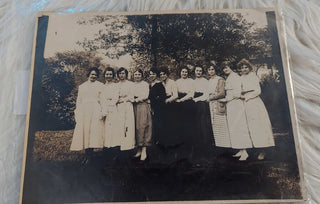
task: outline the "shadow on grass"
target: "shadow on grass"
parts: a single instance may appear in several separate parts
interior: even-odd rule
[[[293,141],[289,135],[276,136],[276,147],[269,151],[264,161],[257,161],[255,150],[249,151],[250,158],[246,162],[241,162],[231,156],[234,152],[229,149],[220,149],[216,148],[212,156],[207,158],[206,162],[195,163],[184,154],[185,149],[180,152],[182,156],[177,158],[172,156],[174,151],[179,154],[179,150],[165,151],[155,145],[148,149],[148,160],[144,162],[133,159],[134,151],[120,151],[116,148],[95,151],[92,160],[85,166],[81,165],[81,161],[84,156],[84,152],[69,152],[73,130],[68,131],[42,131],[36,133],[33,158],[26,170],[24,197],[24,203],[52,203],[75,202],[160,201],[203,200],[231,200],[254,199],[301,199],[299,176]]]

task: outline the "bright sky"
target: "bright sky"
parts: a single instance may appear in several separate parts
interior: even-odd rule
[[[92,14],[87,14],[83,13],[79,15],[72,14],[74,15],[50,15],[49,20],[45,49],[44,56],[45,58],[52,57],[56,52],[71,51],[81,51],[85,49],[75,43],[78,41],[83,41],[84,37],[91,38],[98,32],[99,28],[101,29],[101,25],[80,25],[76,22],[80,19],[88,19],[92,17]],[[129,67],[131,59],[130,55],[125,55],[117,59],[110,59],[104,55],[100,55],[103,57],[103,61],[111,65],[121,66],[125,67]]]
[[[54,14],[50,15],[49,20],[46,43],[44,56],[45,58],[52,57],[56,52],[71,51],[79,51],[84,49],[75,43],[78,41],[83,41],[84,37],[87,37],[88,39],[92,38],[95,33],[97,33],[98,29],[101,28],[101,25],[80,25],[76,22],[80,19],[87,19],[91,18],[94,14],[84,13],[78,14]],[[249,23],[253,21],[257,23],[256,27],[263,27],[267,24],[265,12],[262,12],[258,10],[244,10],[240,12]],[[131,60],[130,55],[126,55],[119,58],[119,60],[115,59],[111,59],[103,55],[103,61],[111,65],[121,66],[130,68],[129,67]],[[239,10],[235,11],[239,13]]]

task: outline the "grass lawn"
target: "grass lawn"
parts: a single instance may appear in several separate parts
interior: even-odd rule
[[[264,161],[258,161],[253,150],[249,151],[250,156],[247,161],[241,162],[231,156],[234,152],[230,150],[218,149],[213,157],[204,165],[194,165],[185,159],[172,161],[163,163],[170,152],[163,152],[155,146],[149,148],[149,159],[143,162],[133,159],[134,150],[122,152],[116,149],[100,150],[95,150],[92,161],[84,167],[81,163],[85,155],[84,151],[76,152],[69,152],[73,130],[65,131],[39,131],[35,133],[34,147],[32,155],[32,160],[27,167],[25,186],[34,186],[25,190],[25,203],[32,203],[33,198],[37,197],[43,203],[83,202],[142,201],[194,200],[210,200],[269,199],[297,199],[301,198],[299,182],[299,174],[296,162],[292,137],[286,133],[275,133],[276,147],[271,150]]]

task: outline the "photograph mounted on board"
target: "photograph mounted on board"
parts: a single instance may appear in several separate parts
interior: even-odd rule
[[[26,204],[45,203],[94,203],[167,201],[176,202],[181,201],[241,203],[250,202],[299,202],[305,199],[297,130],[296,115],[293,102],[291,82],[283,38],[283,32],[277,11],[268,9],[240,9],[238,10],[149,12],[137,13],[84,13],[68,14],[44,13],[37,19],[29,97],[29,110],[27,118],[24,166],[22,175],[20,203]]]

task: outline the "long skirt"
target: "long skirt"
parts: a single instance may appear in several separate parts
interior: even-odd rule
[[[178,118],[179,118],[177,110],[177,104],[174,102],[166,104],[163,106],[162,115],[162,126],[161,131],[159,137],[159,144],[165,147],[173,147],[181,144],[182,142],[180,137],[179,139],[178,126]]]
[[[247,123],[244,105],[243,101],[239,99],[235,99],[227,103],[227,119],[230,137],[231,143],[231,147],[235,149],[242,149],[251,148],[252,146],[252,141],[250,137]]]
[[[212,129],[210,115],[209,104],[206,102],[200,101],[195,103],[195,134],[193,139],[194,141],[194,153],[196,157],[209,158],[210,158],[212,153],[213,147]]]
[[[176,109],[177,111],[177,117],[178,115],[177,124],[178,132],[177,132],[180,142],[181,140],[181,145],[178,147],[176,152],[178,153],[178,159],[192,159],[192,157],[194,153],[194,147],[193,149],[195,138],[194,138],[196,134],[195,129],[195,104],[193,100],[188,100],[181,102],[177,103]]]
[[[135,128],[136,146],[141,147],[151,146],[152,132],[152,124],[151,111],[150,104],[146,103],[147,102],[144,102],[140,103],[134,104],[135,124]]]
[[[74,131],[71,145],[70,150],[73,151],[77,151],[89,148],[102,148],[104,143],[103,125],[103,121],[101,118],[102,114],[100,110],[100,105],[96,102],[89,102],[78,108],[80,109],[77,113],[77,117],[76,126]]]
[[[131,102],[124,102],[117,105],[119,117],[118,115],[119,125],[120,149],[123,150],[129,150],[134,148],[135,146],[135,120],[134,115],[133,106]]]
[[[210,107],[210,111],[211,121],[213,133],[215,144],[215,146],[220,147],[227,147],[225,148],[231,147],[231,144],[229,132],[227,122],[227,118],[225,113],[217,113],[217,108],[216,106],[220,104],[215,101],[212,101],[209,103]]]
[[[116,106],[111,106],[109,107],[108,108],[108,112],[105,120],[104,141],[104,146],[109,148],[112,147],[120,146],[120,122],[119,117],[118,110]]]
[[[161,136],[161,134],[163,131],[164,126],[163,123],[163,108],[155,107],[152,112],[152,139],[155,144],[158,144]]]
[[[181,137],[181,142],[189,146],[193,145],[194,140],[195,130],[195,104],[193,100],[187,100],[183,102],[177,103],[178,119],[177,124],[178,122],[178,132],[180,139]]]
[[[275,146],[274,138],[273,137],[272,128],[268,114],[263,102],[260,98],[261,97],[258,97],[251,99],[244,103],[245,105],[245,111],[247,119],[249,131],[253,144],[254,147],[259,148]]]

